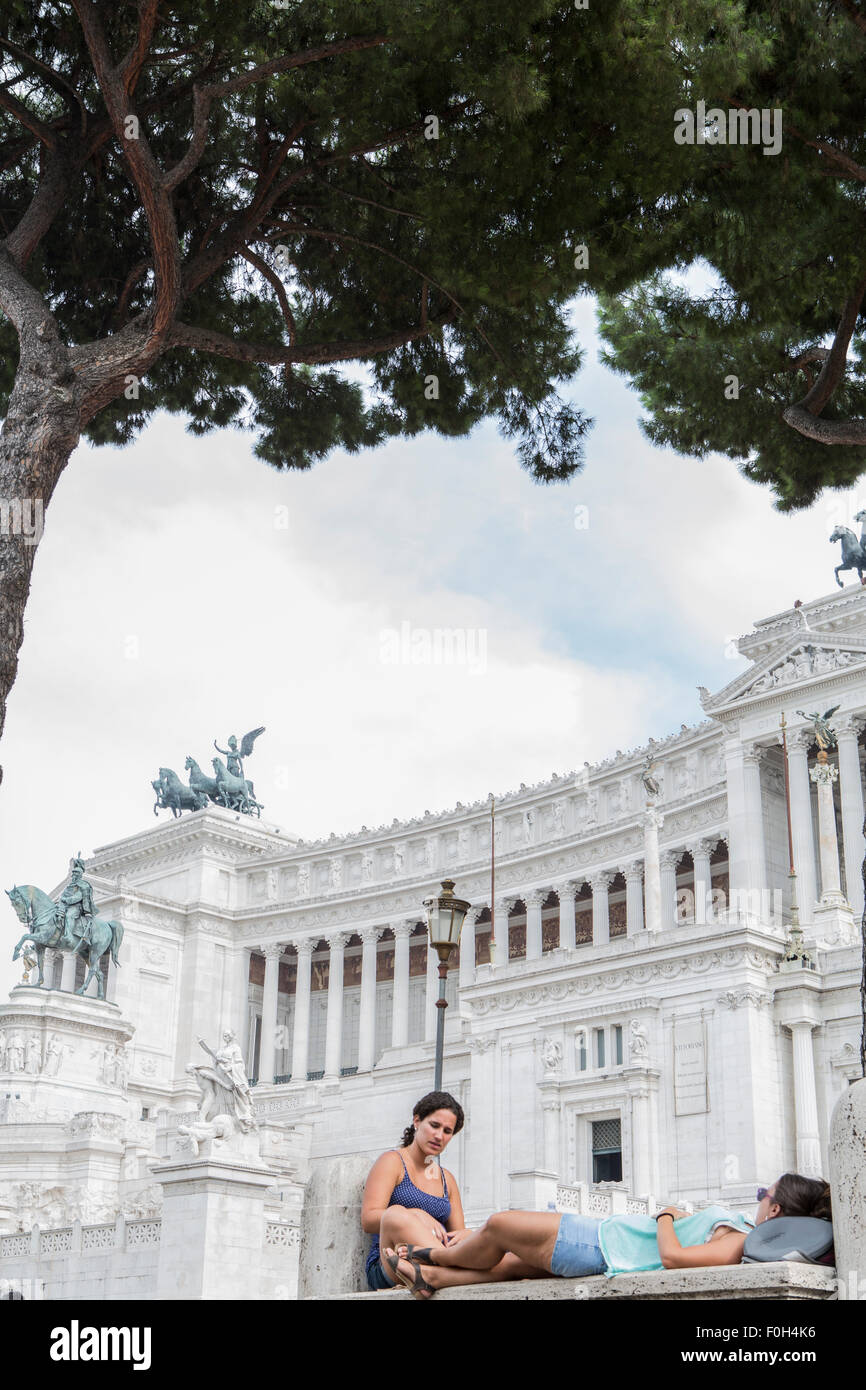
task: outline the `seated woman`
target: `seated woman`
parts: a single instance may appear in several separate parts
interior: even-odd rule
[[[414,1106],[412,1123],[404,1132],[400,1149],[386,1152],[373,1165],[365,1186],[361,1215],[363,1229],[374,1235],[366,1265],[367,1282],[371,1290],[390,1288],[399,1280],[392,1265],[380,1260],[380,1249],[397,1245],[432,1246],[441,1249],[468,1236],[458,1186],[454,1176],[438,1163],[449,1142],[464,1126],[464,1113],[459,1103],[447,1092],[430,1092]],[[450,1283],[485,1282],[530,1275],[536,1272],[512,1255],[505,1254],[479,1273],[463,1269]],[[407,1267],[409,1285],[414,1281],[414,1269]]]
[[[466,1236],[458,1245],[419,1248],[412,1243],[385,1250],[385,1263],[416,1298],[431,1296],[436,1290],[462,1281],[458,1275],[498,1267],[508,1251],[529,1265],[554,1275],[573,1278],[602,1273],[609,1275],[669,1268],[702,1267],[740,1263],[747,1234],[753,1225],[781,1216],[810,1216],[830,1219],[830,1188],[824,1181],[786,1172],[770,1189],[758,1188],[756,1220],[714,1205],[689,1215],[671,1205],[655,1216],[617,1216],[598,1218],[580,1215],[510,1211],[493,1214],[478,1232]]]

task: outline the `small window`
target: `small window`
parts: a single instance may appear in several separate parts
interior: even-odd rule
[[[602,1069],[605,1065],[605,1038],[603,1029],[597,1029],[595,1032],[595,1050],[596,1066]]]
[[[585,1030],[582,1029],[577,1032],[577,1047],[578,1069],[581,1072],[586,1071],[588,1063],[587,1050],[587,1035]]]
[[[615,1025],[613,1029],[614,1059],[616,1065],[622,1065],[623,1061],[623,1031],[621,1025]]]
[[[596,1183],[612,1181],[619,1182],[622,1178],[621,1122],[618,1118],[592,1122],[592,1181]]]

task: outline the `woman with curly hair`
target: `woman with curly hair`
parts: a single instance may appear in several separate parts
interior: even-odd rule
[[[400,1148],[382,1154],[371,1169],[364,1191],[361,1216],[363,1230],[374,1235],[365,1269],[370,1290],[387,1289],[398,1283],[414,1283],[414,1271],[398,1273],[399,1262],[395,1256],[383,1261],[379,1251],[401,1245],[447,1248],[468,1237],[458,1186],[453,1174],[441,1166],[441,1156],[453,1137],[464,1127],[464,1112],[453,1096],[445,1092],[430,1092],[415,1105],[411,1123],[404,1132]],[[442,1283],[451,1284],[486,1282],[539,1274],[514,1255],[505,1254],[482,1272],[464,1269],[442,1272]]]

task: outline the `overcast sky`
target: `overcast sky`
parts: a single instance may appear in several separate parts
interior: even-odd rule
[[[533,484],[493,425],[457,442],[430,435],[353,457],[338,453],[306,474],[280,474],[253,458],[248,437],[229,431],[194,440],[177,417],[162,416],[126,450],[78,448],[48,509],[27,615],[26,636],[0,754],[6,772],[0,796],[0,885],[33,882],[47,891],[64,877],[70,855],[154,826],[152,781],[162,764],[182,772],[189,753],[209,772],[213,739],[267,725],[247,768],[269,820],[308,839],[442,809],[573,769],[702,719],[696,685],[719,689],[744,667],[729,644],[760,618],[834,590],[839,547],[827,544],[830,530],[866,504],[866,493],[829,494],[808,512],[785,518],[773,509],[770,493],[742,479],[729,460],[697,462],[651,446],[638,431],[639,401],[623,380],[597,363],[593,306],[584,300],[574,317],[588,360],[569,393],[595,420],[583,473],[566,485]],[[434,644],[436,629],[464,629],[467,661],[451,666],[392,660]],[[1,908],[9,951],[21,932],[6,897]],[[21,977],[3,948],[0,979],[3,992]]]

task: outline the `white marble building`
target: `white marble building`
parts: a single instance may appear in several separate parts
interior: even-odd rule
[[[467,1126],[448,1151],[471,1221],[504,1206],[580,1205],[605,1182],[640,1206],[651,1198],[752,1207],[755,1187],[791,1167],[810,1174],[827,1170],[827,1125],[836,1096],[859,1071],[859,919],[863,909],[863,730],[866,725],[866,592],[858,585],[761,621],[738,645],[750,666],[715,695],[701,689],[705,721],[640,748],[512,792],[497,801],[495,902],[491,903],[489,804],[484,802],[310,843],[266,823],[215,808],[160,823],[96,851],[86,869],[102,914],[122,918],[126,931],[120,969],[109,972],[108,997],[136,1030],[124,1049],[122,1088],[139,1159],[156,1134],[197,1100],[186,1066],[201,1059],[196,1041],[230,1020],[245,1048],[260,1113],[276,1151],[285,1132],[299,1182],[306,1160],[391,1147],[410,1118],[412,1102],[432,1087],[437,962],[425,945],[423,901],[447,874],[473,906],[449,985],[444,1084],[467,1109]],[[17,1130],[39,1148],[26,1069],[10,1056],[0,1057],[0,1232],[21,1229],[7,1158]],[[787,720],[793,841],[801,920],[811,964],[784,965],[790,887],[780,716]],[[838,744],[820,775],[807,713],[833,707]],[[648,812],[640,774],[649,751],[661,786],[656,812]],[[70,989],[72,964],[56,961],[55,984]],[[57,1190],[64,1181],[46,1170],[43,1181]],[[154,1181],[138,1159],[140,1183]]]

